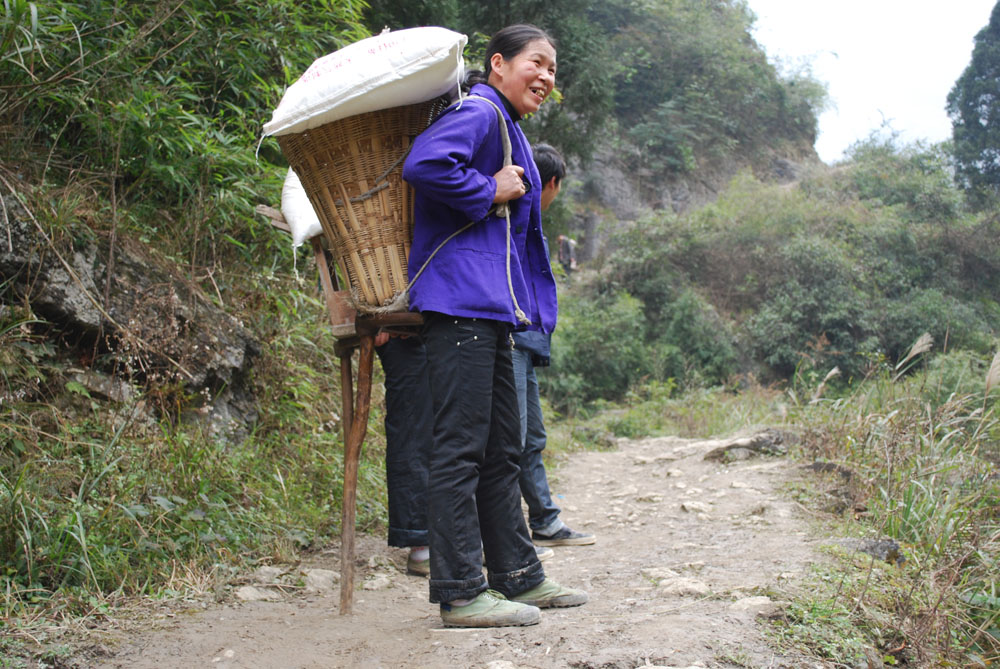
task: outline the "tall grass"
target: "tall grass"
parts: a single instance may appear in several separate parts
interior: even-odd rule
[[[342,468],[339,377],[325,313],[311,286],[272,276],[263,306],[272,317],[259,327],[264,351],[256,366],[254,382],[260,402],[256,428],[245,440],[229,442],[214,437],[196,423],[177,424],[142,410],[143,392],[124,404],[96,400],[64,371],[69,362],[39,337],[22,342],[37,361],[3,368],[12,387],[24,387],[24,376],[41,372],[43,381],[31,395],[0,402],[0,586],[6,615],[28,620],[39,610],[61,610],[68,615],[88,615],[92,596],[168,596],[178,584],[178,574],[188,574],[190,583],[216,576],[263,561],[290,559],[301,549],[320,545],[338,533]],[[362,528],[378,530],[384,518],[384,438],[381,428],[381,392],[376,384],[373,412],[360,475],[358,521]]]
[[[886,589],[859,590],[852,611],[859,626],[877,627],[875,619],[884,627],[886,617],[912,659],[933,663],[977,662],[1000,658],[1000,599],[996,598],[1000,576],[1000,403],[996,391],[997,356],[988,367],[985,360],[961,353],[927,357],[931,342],[923,336],[895,368],[885,364],[846,396],[801,407],[796,417],[806,429],[805,451],[812,457],[832,461],[853,472],[850,485],[855,516],[871,534],[899,541],[907,560]]]

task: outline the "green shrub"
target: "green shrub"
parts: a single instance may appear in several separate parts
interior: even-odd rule
[[[951,176],[951,158],[942,146],[928,147],[920,143],[899,147],[895,137],[881,137],[874,135],[850,147],[847,169],[851,185],[861,200],[873,200],[883,206],[900,208],[906,220],[943,223],[955,220],[963,209],[962,193],[954,186]]]
[[[641,301],[647,320],[646,341],[655,379],[675,378],[684,385],[715,383],[735,372],[760,374],[764,380],[789,379],[804,367],[820,378],[836,365],[842,371],[842,383],[865,376],[874,358],[900,359],[919,334],[929,331],[940,345],[985,353],[1000,329],[995,287],[1000,279],[1000,256],[994,243],[997,218],[968,219],[960,206],[940,149],[899,148],[890,143],[858,146],[854,159],[835,170],[810,174],[798,188],[762,183],[748,173],[740,173],[714,203],[682,217],[668,213],[651,215],[615,236],[602,284],[606,290],[626,290]]]
[[[974,305],[959,301],[935,288],[913,290],[897,299],[885,301],[880,324],[881,341],[890,358],[897,359],[905,355],[908,348],[924,331],[930,333],[941,349],[946,345],[951,349],[962,349],[983,354],[989,351],[991,343],[990,325],[977,311]]]
[[[752,347],[758,357],[780,374],[787,377],[793,373],[803,356],[808,356],[817,368],[840,367],[845,374],[856,375],[864,362],[858,354],[874,349],[872,316],[855,268],[843,249],[819,239],[802,237],[790,240],[780,251],[778,261],[785,270],[784,277],[769,289],[766,299],[755,314],[747,320],[747,329]]]
[[[718,315],[714,308],[692,289],[687,289],[665,308],[668,321],[661,337],[655,340],[651,350],[660,353],[653,358],[658,363],[656,367],[656,378],[663,380],[672,378],[685,382],[698,381],[692,385],[713,385],[723,381],[736,370],[737,356],[733,337],[726,322]]]
[[[0,145],[0,162],[19,164],[30,183],[68,184],[85,179],[89,188],[112,193],[117,199],[110,208],[116,216],[94,216],[91,225],[105,227],[113,222],[134,227],[134,235],[165,243],[170,253],[183,240],[183,254],[193,265],[210,264],[223,254],[234,253],[249,261],[245,249],[259,243],[267,250],[267,238],[257,241],[250,218],[258,198],[275,203],[281,186],[277,166],[284,164],[272,139],[264,143],[259,164],[254,155],[262,123],[269,118],[285,87],[296,79],[314,59],[366,35],[359,21],[363,3],[279,0],[233,3],[199,0],[178,3],[111,3],[92,0],[38,4],[14,0],[6,3],[0,37],[0,120],[14,128]]]
[[[995,656],[1000,649],[1000,637],[991,630],[1000,629],[1000,612],[993,601],[1000,554],[1000,516],[997,505],[1000,489],[995,467],[1000,398],[984,396],[989,359],[965,351],[931,356],[902,377],[895,368],[883,367],[838,400],[813,403],[797,412],[796,420],[804,429],[806,453],[836,462],[852,472],[846,487],[864,532],[895,539],[902,545],[906,564],[891,570],[893,584],[858,593],[854,612],[863,612],[859,622],[889,631],[936,665],[967,666],[976,655]],[[858,581],[856,568],[848,564],[845,579]],[[906,597],[886,596],[889,592],[907,592]],[[926,629],[939,629],[941,634],[925,635]],[[918,627],[910,623],[918,616],[924,622]]]
[[[599,398],[616,399],[623,397],[628,388],[650,372],[650,361],[644,347],[644,333],[645,319],[640,302],[626,293],[620,293],[613,297],[599,296],[592,300],[566,295],[561,297],[560,320],[552,341],[552,368],[539,376],[539,382],[553,406],[560,410],[578,409],[582,404]]]

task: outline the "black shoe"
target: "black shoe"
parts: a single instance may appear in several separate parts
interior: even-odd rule
[[[545,535],[535,531],[532,532],[532,540],[536,545],[543,546],[558,546],[587,545],[594,544],[596,540],[593,534],[574,531],[567,526],[563,526],[560,530],[550,535]]]

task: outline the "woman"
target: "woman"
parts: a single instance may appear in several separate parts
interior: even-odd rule
[[[440,603],[444,625],[472,627],[537,624],[540,607],[575,606],[587,601],[585,592],[562,587],[546,578],[523,521],[518,483],[520,442],[518,409],[511,355],[511,330],[526,325],[544,332],[552,331],[556,316],[555,286],[543,245],[540,208],[541,186],[528,143],[517,122],[526,114],[535,112],[554,87],[556,52],[553,40],[543,31],[530,25],[512,25],[498,32],[486,47],[485,72],[472,74],[470,96],[448,109],[415,141],[402,173],[416,191],[414,240],[409,260],[410,276],[421,275],[411,288],[411,308],[423,313],[429,387],[434,411],[432,450],[429,461],[428,508],[430,555],[430,602]],[[514,164],[505,167],[501,123],[507,127]],[[496,213],[495,206],[508,204],[509,219]],[[445,240],[472,221],[476,223],[449,241]],[[482,573],[483,561],[488,571],[488,584]]]

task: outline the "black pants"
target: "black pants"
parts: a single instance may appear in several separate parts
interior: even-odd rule
[[[519,483],[520,423],[514,380],[509,331],[507,324],[485,319],[462,318],[424,311],[425,325],[421,336],[426,348],[428,376],[433,404],[434,422],[428,481],[430,560],[430,602],[442,602],[471,598],[488,588],[482,573],[484,555],[490,587],[509,597],[540,584],[545,579],[521,512]]]
[[[433,415],[427,375],[424,345],[418,337],[392,338],[376,350],[384,370],[386,405],[385,427],[386,435],[386,470],[389,521],[388,544],[395,547],[428,546],[427,509],[428,460],[430,450]]]

